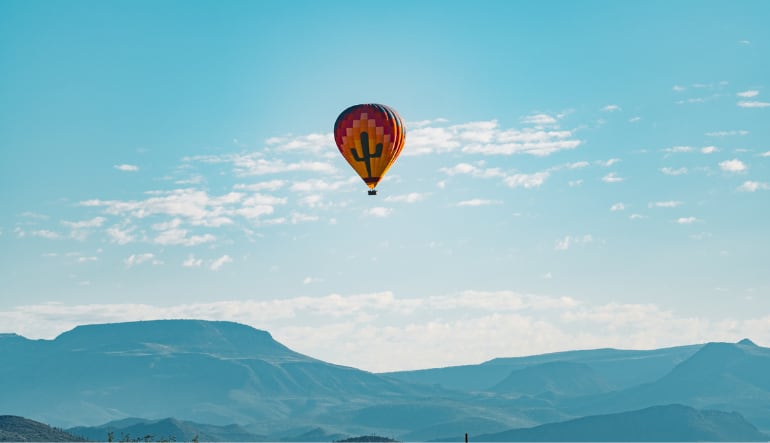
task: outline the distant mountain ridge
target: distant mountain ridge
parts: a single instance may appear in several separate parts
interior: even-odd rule
[[[748,339],[737,343],[707,343],[689,358],[676,366],[660,379],[623,390],[577,399],[565,403],[565,410],[591,414],[642,408],[665,403],[680,403],[703,409],[734,410],[744,415],[747,420],[765,430],[770,430],[770,353],[770,349],[757,346]]]
[[[466,365],[418,370],[390,372],[386,374],[406,381],[439,384],[447,388],[471,392],[489,390],[508,376],[513,371],[551,362],[569,362],[586,364],[595,370],[599,376],[616,389],[623,389],[658,379],[699,350],[702,345],[688,345],[650,350],[628,350],[604,348],[600,349],[567,351],[521,357],[498,358],[476,365]]]
[[[275,341],[269,333],[236,323],[193,320],[164,320],[81,326],[50,340],[30,340],[14,334],[0,334],[0,412],[23,416],[62,427],[109,425],[128,429],[131,425],[155,426],[153,433],[163,434],[162,429],[205,432],[233,441],[242,438],[275,441],[299,441],[340,439],[358,435],[377,434],[410,441],[424,441],[448,435],[481,435],[573,420],[589,416],[613,414],[669,404],[680,404],[700,410],[736,411],[761,430],[770,430],[770,350],[743,339],[740,343],[712,343],[644,351],[605,349],[563,352],[526,357],[500,358],[478,365],[378,374],[324,362],[294,351]]]
[[[504,394],[535,395],[549,393],[570,396],[584,395],[610,391],[612,387],[606,380],[591,367],[582,363],[559,361],[543,363],[514,370],[502,381],[488,389],[488,391]]]
[[[620,413],[585,417],[559,423],[547,424],[525,429],[516,429],[493,434],[475,436],[473,440],[481,442],[669,442],[729,442],[733,441],[750,442],[768,441],[770,436],[761,432],[739,414],[719,411],[698,410],[682,405],[667,405]]]
[[[108,435],[112,435],[114,441],[119,441],[139,439],[144,440],[146,436],[153,441],[165,440],[170,441],[209,441],[248,442],[265,441],[265,436],[252,433],[240,426],[235,424],[221,426],[202,424],[170,418],[155,420],[136,419],[132,418],[108,423],[94,427],[74,427],[66,430],[71,434],[83,437],[91,441],[108,441]]]

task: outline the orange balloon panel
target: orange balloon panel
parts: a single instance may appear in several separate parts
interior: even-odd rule
[[[340,152],[347,161],[370,188],[374,189],[399,155],[404,145],[405,139],[405,128],[399,115],[390,107],[378,104],[360,104],[348,108],[341,113],[334,124],[334,137]]]

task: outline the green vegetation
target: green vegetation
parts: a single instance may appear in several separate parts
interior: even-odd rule
[[[390,438],[373,435],[367,435],[363,436],[353,437],[349,438],[335,441],[335,443],[398,443],[398,440],[390,439]]]
[[[7,415],[2,415],[0,418],[0,442],[84,442],[88,440],[66,432],[61,429],[55,428],[43,423],[17,416]]]

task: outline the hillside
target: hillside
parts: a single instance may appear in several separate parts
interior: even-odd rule
[[[269,333],[236,323],[189,320],[167,320],[82,326],[62,334],[54,340],[29,340],[11,334],[0,338],[0,353],[5,357],[0,365],[0,410],[38,419],[61,426],[93,426],[130,417],[158,420],[167,417],[222,426],[234,423],[248,424],[250,433],[261,435],[283,435],[296,429],[322,427],[331,435],[346,435],[373,432],[391,435],[412,430],[393,423],[362,427],[356,422],[360,410],[390,404],[432,404],[439,398],[441,407],[452,411],[452,416],[464,419],[486,414],[503,417],[502,423],[511,426],[519,422],[500,411],[467,407],[459,396],[436,387],[418,385],[348,367],[331,364],[294,352],[274,340]],[[436,423],[432,410],[421,407],[425,427]]]
[[[577,399],[564,404],[564,409],[574,413],[602,413],[643,408],[658,404],[679,403],[698,408],[740,412],[746,419],[763,430],[770,430],[770,376],[770,349],[757,346],[749,340],[738,343],[708,343],[689,358],[677,365],[666,375],[655,381],[616,392]]]
[[[486,442],[516,442],[520,441],[537,442],[663,442],[706,441],[733,442],[767,441],[769,436],[760,432],[738,413],[727,413],[719,411],[699,410],[680,405],[665,405],[621,413],[586,417],[559,423],[548,424],[525,429],[516,429],[498,433],[481,435],[473,437],[473,441]]]
[[[492,390],[513,372],[538,365],[555,362],[569,362],[585,364],[593,369],[599,377],[616,389],[622,389],[654,381],[665,375],[677,365],[688,358],[700,349],[701,345],[683,346],[650,350],[599,349],[558,352],[539,355],[519,357],[498,358],[479,364],[386,373],[386,375],[406,381],[442,386],[446,388],[472,392]]]
[[[46,424],[32,420],[17,416],[7,415],[0,415],[0,442],[82,442],[87,440],[59,429],[54,428]]]
[[[511,372],[508,376],[499,383],[487,390],[495,393],[511,395],[539,395],[547,393],[566,396],[587,395],[610,391],[612,386],[592,368],[586,364],[571,362],[557,361],[535,365]]]
[[[107,436],[111,433],[115,441],[130,440],[138,438],[143,439],[148,435],[152,441],[166,440],[171,441],[191,441],[196,438],[200,441],[219,441],[244,442],[265,441],[265,436],[251,433],[238,425],[217,426],[197,423],[169,418],[158,420],[146,420],[137,418],[111,422],[97,427],[75,427],[66,430],[72,434],[81,436],[93,441],[107,441]]]

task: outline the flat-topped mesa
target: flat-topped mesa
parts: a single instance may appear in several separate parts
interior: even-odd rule
[[[199,353],[228,357],[251,357],[289,359],[311,359],[289,349],[275,340],[268,332],[238,323],[225,321],[185,320],[155,320],[106,324],[98,324],[79,326],[58,336],[54,341],[57,347],[63,350],[119,352]]]

